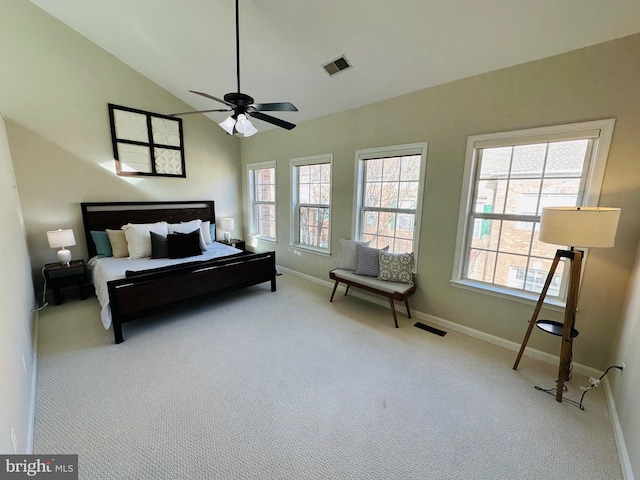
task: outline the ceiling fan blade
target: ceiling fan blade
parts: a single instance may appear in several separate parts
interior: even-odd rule
[[[235,107],[235,105],[222,99],[213,96],[206,93],[195,91],[190,90],[191,93],[194,93],[205,97],[216,101],[227,105],[231,107]]]
[[[247,114],[255,118],[280,127],[288,130],[292,130],[296,125],[269,115],[264,114],[256,111],[247,112]]]
[[[233,111],[230,109],[216,109],[212,110],[194,111],[183,112],[171,114],[166,115],[172,117],[179,116],[193,114],[201,113],[220,112],[226,112]]]
[[[256,103],[249,106],[257,111],[298,111],[297,107],[295,107],[292,103],[288,102],[278,102],[274,103]]]

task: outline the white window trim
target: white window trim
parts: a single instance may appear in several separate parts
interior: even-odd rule
[[[353,208],[352,219],[352,239],[358,239],[361,232],[360,218],[360,211],[362,207],[363,189],[364,185],[363,170],[364,165],[363,161],[377,158],[386,157],[416,155],[420,155],[421,159],[420,164],[418,197],[415,215],[414,236],[414,273],[417,274],[418,256],[420,241],[420,235],[424,194],[426,168],[428,143],[426,142],[417,143],[364,149],[357,150],[355,153],[355,163]]]
[[[276,197],[274,202],[276,209],[276,237],[270,237],[259,235],[254,232],[255,222],[254,209],[253,209],[255,197],[254,186],[252,182],[252,171],[271,168],[275,169],[275,174],[277,177],[277,172],[276,161],[265,161],[267,162],[262,162],[247,164],[248,203],[249,219],[249,238],[272,243],[277,243],[277,188],[275,189]]]
[[[584,179],[584,186],[586,193],[582,206],[598,206],[599,199],[612,135],[616,119],[606,119],[594,121],[568,124],[472,136],[468,138],[462,191],[459,214],[453,271],[451,282],[453,286],[528,304],[536,304],[540,294],[514,291],[494,285],[463,279],[464,257],[466,253],[465,246],[468,233],[468,216],[474,200],[474,177],[477,166],[477,149],[483,148],[546,142],[560,139],[583,138],[589,136],[594,138],[593,149],[595,154]],[[544,304],[554,310],[563,310],[565,301],[547,297]],[[585,252],[584,262],[587,257],[587,250]],[[586,271],[583,265],[582,274]],[[514,138],[522,141],[514,142]]]
[[[331,256],[331,244],[332,230],[331,226],[333,219],[332,211],[333,197],[333,154],[321,154],[312,156],[294,158],[290,160],[291,185],[290,196],[290,248],[326,256]],[[299,233],[299,224],[297,216],[297,196],[298,186],[297,177],[295,174],[295,168],[301,166],[320,164],[329,163],[331,172],[329,213],[330,217],[329,228],[329,245],[327,249],[301,244],[298,243]]]

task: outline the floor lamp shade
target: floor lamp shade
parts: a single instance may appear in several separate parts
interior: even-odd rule
[[[614,247],[615,239],[620,213],[620,208],[580,207],[548,207],[543,209],[541,217],[539,239],[546,243],[576,247]]]
[[[61,248],[58,252],[58,259],[61,264],[68,264],[71,260],[71,252],[64,247],[77,245],[72,229],[58,229],[60,230],[47,231],[47,237],[50,248]]]

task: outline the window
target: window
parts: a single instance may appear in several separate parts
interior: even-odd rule
[[[355,232],[354,239],[370,241],[370,246],[377,248],[389,247],[389,251],[397,253],[414,252],[417,265],[417,255],[419,240],[419,227],[423,194],[427,143],[416,144],[356,151],[356,196],[354,218]]]
[[[614,120],[600,121],[470,137],[468,141],[466,166],[453,281],[466,286],[532,299],[541,291],[557,249],[568,247],[547,244],[538,240],[540,216],[543,206],[597,206]],[[547,294],[552,303],[563,304],[569,274],[560,263]]]
[[[248,165],[249,193],[250,235],[269,241],[276,241],[276,167],[275,162],[263,162],[265,163],[252,164]]]
[[[291,245],[321,253],[330,253],[331,220],[330,216],[331,198],[332,155],[322,155],[291,160],[292,174],[292,234]]]

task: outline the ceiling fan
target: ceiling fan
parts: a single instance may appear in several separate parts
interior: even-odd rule
[[[288,130],[292,129],[297,125],[261,112],[270,111],[299,111],[291,102],[261,103],[254,103],[254,99],[250,96],[240,92],[240,57],[239,34],[239,0],[235,0],[236,22],[236,42],[237,92],[228,93],[221,99],[206,93],[190,90],[190,92],[200,95],[226,105],[228,109],[217,109],[176,113],[168,116],[178,116],[197,113],[224,112],[234,112],[229,117],[219,124],[228,134],[241,133],[247,138],[258,131],[247,117],[252,117]]]

